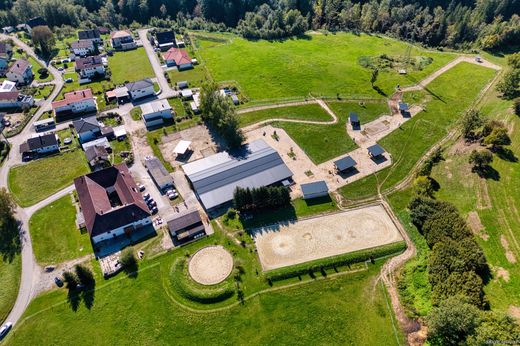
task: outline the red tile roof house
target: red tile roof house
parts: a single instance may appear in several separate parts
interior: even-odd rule
[[[86,89],[82,90],[70,92],[64,94],[64,99],[62,100],[52,102],[52,108],[57,119],[57,121],[67,118],[71,118],[76,114],[80,114],[89,112],[93,112],[97,110],[97,106],[96,101],[93,96],[91,89]]]
[[[6,74],[7,79],[18,84],[23,85],[30,84],[34,76],[33,73],[31,64],[27,60],[23,59],[18,59],[10,66]]]
[[[129,171],[125,164],[120,164],[79,177],[73,181],[77,192],[86,228],[91,238],[93,244],[125,235],[130,236],[133,232],[151,224],[150,212]]]
[[[105,76],[105,68],[102,62],[101,56],[92,56],[90,57],[80,58],[76,60],[75,70],[81,78],[90,78],[98,76]]]
[[[164,59],[168,67],[173,66],[177,66],[178,70],[184,70],[193,68],[192,61],[188,54],[185,50],[176,48],[170,48],[163,56]]]

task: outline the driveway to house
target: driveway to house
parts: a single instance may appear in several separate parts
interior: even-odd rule
[[[172,97],[176,95],[175,91],[171,88],[169,84],[164,75],[164,71],[162,67],[150,42],[147,37],[148,29],[143,29],[138,31],[139,36],[147,54],[157,79],[157,81],[162,91],[160,96],[163,98],[167,98]]]

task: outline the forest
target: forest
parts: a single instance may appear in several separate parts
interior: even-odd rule
[[[462,49],[479,48],[491,50],[509,50],[520,41],[520,0],[372,0],[368,2],[344,0],[135,0],[5,0],[0,3],[0,26],[15,25],[35,16],[43,16],[51,27],[89,27],[97,25],[112,27],[130,27],[142,24],[179,28],[233,31],[247,38],[279,39],[285,37],[299,35],[310,29],[317,30],[365,32],[380,33],[432,47],[445,47]]]

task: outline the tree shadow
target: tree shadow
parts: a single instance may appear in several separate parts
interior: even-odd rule
[[[512,150],[508,148],[500,147],[498,147],[493,150],[493,151],[499,158],[505,161],[512,162],[518,162],[518,158],[517,158]]]
[[[3,261],[11,263],[14,259],[17,254],[21,253],[22,245],[21,239],[25,236],[25,232],[23,229],[22,224],[17,221],[14,217],[7,217],[0,225],[0,254],[2,257]]]
[[[388,95],[378,86],[373,86],[373,89],[379,94],[385,97]]]
[[[129,278],[130,278],[134,279],[138,277],[138,264],[136,260],[128,263],[124,266],[123,270],[127,276]]]
[[[90,310],[93,306],[94,305],[95,291],[95,282],[94,285],[83,291],[82,290],[81,298],[82,298],[86,308]]]
[[[484,179],[489,179],[497,181],[501,180],[500,179],[500,173],[492,167],[490,166],[486,166],[481,168],[475,167],[472,168],[472,172],[473,172],[479,175],[479,177],[480,177]]]
[[[68,287],[68,289],[67,300],[71,308],[74,312],[76,312],[79,306],[81,300],[80,291],[79,293],[75,287]]]

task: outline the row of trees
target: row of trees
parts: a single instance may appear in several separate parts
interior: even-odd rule
[[[504,75],[504,76],[497,86],[497,90],[502,93],[503,97],[507,99],[512,99],[516,97],[520,97],[520,52],[513,54],[507,57],[508,69]],[[520,103],[520,101],[516,101]]]
[[[202,118],[210,127],[216,131],[219,136],[224,140],[228,147],[232,149],[240,146],[245,138],[239,126],[239,122],[234,107],[226,96],[221,95],[217,84],[213,81],[209,81],[204,83],[201,89],[201,98],[200,109],[202,113]]]
[[[12,25],[26,21],[30,16],[42,15],[52,28],[70,24],[74,27],[96,25],[127,26],[134,22],[148,23],[154,18],[164,19],[175,18],[181,27],[195,18],[204,20],[191,23],[199,26],[205,21],[222,24],[230,28],[238,27],[246,37],[261,38],[276,38],[298,34],[307,28],[336,31],[344,30],[385,33],[399,38],[421,42],[430,46],[469,47],[475,44],[486,49],[502,49],[520,41],[520,20],[516,0],[481,0],[476,2],[464,0],[442,1],[404,0],[379,0],[363,1],[341,0],[303,0],[299,1],[277,0],[267,1],[261,0],[97,0],[9,0],[0,7],[0,25]]]
[[[1,261],[11,262],[17,254],[21,253],[21,243],[18,224],[14,216],[16,205],[12,196],[4,186],[0,190],[0,251]]]
[[[246,188],[237,187],[234,192],[233,201],[235,208],[240,211],[254,211],[266,209],[274,209],[289,205],[291,201],[289,190],[287,188],[280,186],[268,186],[270,187]]]

